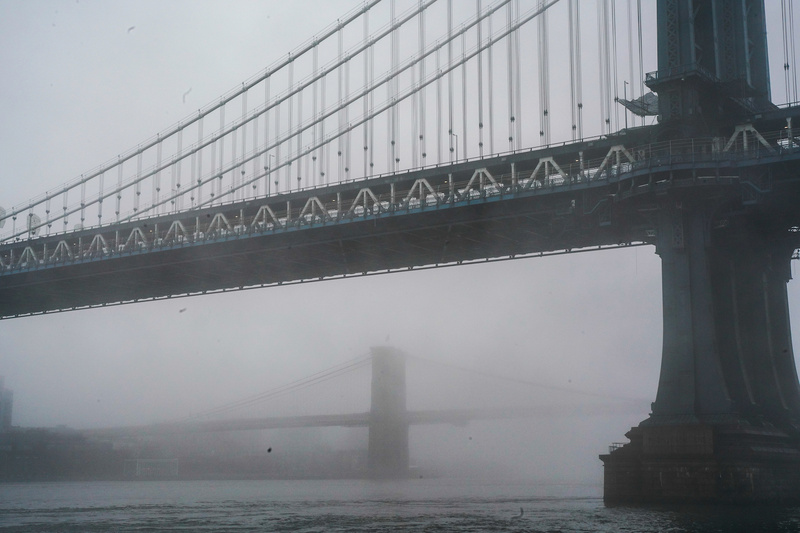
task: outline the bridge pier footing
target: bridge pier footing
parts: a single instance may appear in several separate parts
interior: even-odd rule
[[[795,503],[800,500],[800,450],[797,441],[782,431],[765,427],[733,425],[694,424],[696,425],[652,426],[642,425],[631,429],[626,435],[631,442],[600,457],[605,464],[604,480],[604,500],[606,504],[653,503]]]
[[[662,261],[663,335],[662,363],[657,395],[649,418],[628,432],[629,444],[611,447],[609,453],[600,456],[605,468],[604,498],[607,503],[717,502],[742,503],[800,501],[800,393],[792,346],[786,285],[790,276],[789,262],[797,241],[764,224],[764,220],[733,219],[721,230],[712,208],[697,202],[672,200],[661,205],[656,250]]]

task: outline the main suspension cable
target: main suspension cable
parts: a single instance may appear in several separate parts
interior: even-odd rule
[[[363,355],[284,385],[218,406],[185,418],[180,421],[190,421],[221,414],[258,403],[321,383],[363,367],[371,363],[371,355]]]

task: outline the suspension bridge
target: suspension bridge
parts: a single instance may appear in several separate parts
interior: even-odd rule
[[[136,426],[99,428],[81,431],[85,436],[106,441],[124,441],[132,439],[168,437],[180,434],[199,434],[213,432],[254,431],[275,429],[336,427],[351,428],[368,428],[367,463],[362,474],[376,478],[403,478],[410,474],[409,427],[413,425],[447,424],[461,426],[480,420],[506,420],[548,417],[592,416],[625,413],[640,413],[647,408],[642,401],[562,389],[552,386],[471,372],[469,373],[507,386],[512,383],[546,392],[546,401],[512,405],[497,405],[472,408],[412,410],[407,408],[407,389],[406,354],[390,347],[373,347],[369,354],[273,389],[210,409],[183,420]],[[269,413],[271,401],[278,397],[305,392],[310,388],[366,367],[370,367],[370,410],[365,412],[309,415],[241,417],[242,410],[256,408]],[[447,366],[450,373],[465,370]],[[429,367],[432,362],[414,358]]]
[[[361,275],[635,245],[654,245],[662,261],[664,338],[661,378],[650,418],[629,433],[631,443],[604,456],[607,500],[761,500],[797,494],[800,465],[800,392],[791,344],[786,291],[790,260],[798,247],[800,146],[794,129],[798,113],[793,2],[781,1],[785,106],[772,103],[764,1],[658,0],[657,69],[647,73],[642,2],[506,1],[453,4],[452,0],[370,1],[360,4],[295,51],[192,116],[71,182],[0,213],[0,315],[7,318],[125,303]],[[748,490],[741,487],[754,464],[766,465]],[[701,482],[688,485],[675,468],[691,468]],[[522,43],[536,43],[536,58],[523,54]],[[588,59],[586,47],[596,48],[597,58]],[[569,87],[555,98],[552,87]],[[691,465],[674,463],[689,454]]]

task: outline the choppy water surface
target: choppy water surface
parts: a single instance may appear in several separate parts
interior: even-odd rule
[[[601,501],[601,487],[556,485],[508,484],[458,480],[422,479],[393,482],[351,480],[319,481],[218,481],[45,483],[0,485],[0,532],[22,532],[263,531],[321,532],[430,531],[450,532],[505,531],[554,532],[800,532],[800,508],[687,507],[650,509],[625,507],[606,508]]]

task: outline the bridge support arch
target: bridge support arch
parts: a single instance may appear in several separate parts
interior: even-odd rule
[[[409,461],[409,447],[408,442],[409,426],[406,407],[406,374],[405,355],[398,350],[388,347],[372,347],[371,409],[370,414],[368,445],[368,473],[370,477],[383,478],[394,478],[407,476]]]

